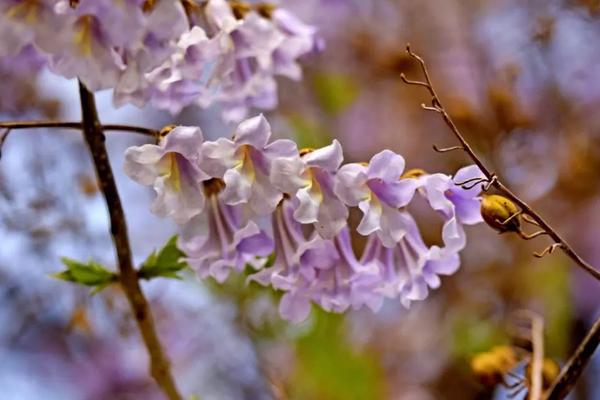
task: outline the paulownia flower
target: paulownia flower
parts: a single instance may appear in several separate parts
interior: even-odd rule
[[[171,217],[176,223],[181,224],[185,223],[203,210],[205,201],[202,182],[210,177],[199,168],[200,150],[203,140],[201,129],[196,127],[177,126],[161,139],[159,145],[147,144],[130,148],[126,150],[124,169],[126,174],[140,184],[153,186],[157,196],[152,205],[152,211],[162,217]]]
[[[224,282],[232,270],[240,272],[248,265],[256,269],[262,268],[268,255],[273,251],[273,240],[252,221],[244,221],[242,206],[231,206],[224,204],[219,194],[223,186],[223,182],[218,179],[211,179],[204,182],[204,188],[207,200],[204,211],[190,220],[183,229],[183,233],[179,240],[178,245],[187,255],[186,261],[196,270],[200,278],[211,276],[220,283]]]
[[[271,128],[264,116],[260,115],[241,122],[236,129],[233,140],[221,138],[213,142],[207,142],[202,145],[202,153],[201,168],[214,177],[223,179],[225,186],[222,196],[225,203],[229,205],[247,204],[252,212],[257,215],[265,215],[271,213],[279,203],[283,196],[282,192],[273,185],[269,178],[272,160],[279,157],[291,157],[298,154],[296,144],[290,140],[281,139],[268,143],[271,133]]]
[[[411,200],[418,185],[417,181],[413,179],[401,179],[405,163],[401,156],[389,150],[385,150],[372,157],[370,164],[353,163],[342,166],[336,176],[336,180],[334,189],[339,198],[349,206],[358,206],[363,213],[363,217],[357,229],[360,234],[366,236],[376,233],[385,247],[393,247],[406,234],[406,227],[398,209],[407,205]]]
[[[331,145],[312,151],[307,151],[300,157],[277,158],[273,162],[271,173],[271,180],[276,187],[291,195],[295,193],[294,206],[295,206],[294,217],[297,221],[303,224],[313,224],[319,234],[326,239],[331,239],[345,226],[348,215],[348,211],[346,207],[338,198],[334,192],[334,175],[339,168],[343,160],[342,147],[335,139]]]

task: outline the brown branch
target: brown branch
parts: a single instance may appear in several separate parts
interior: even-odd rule
[[[133,265],[125,217],[105,146],[105,137],[97,113],[94,96],[83,84],[79,83],[82,112],[82,126],[85,139],[93,159],[96,172],[107,206],[110,218],[112,239],[116,249],[119,271],[119,280],[127,298],[150,357],[150,373],[166,396],[172,400],[177,400],[181,399],[170,370],[169,362],[163,350],[159,340],[148,303],[141,289],[135,269]]]
[[[594,324],[588,333],[564,367],[555,381],[547,393],[546,400],[560,400],[565,398],[572,389],[588,363],[592,357],[600,342],[600,317]]]
[[[536,212],[524,201],[515,194],[499,180],[496,176],[484,163],[474,151],[462,134],[443,106],[439,97],[431,81],[429,73],[427,69],[426,64],[422,58],[411,50],[409,44],[406,50],[409,55],[419,63],[425,81],[423,82],[408,80],[402,74],[401,78],[407,85],[416,85],[420,87],[425,87],[431,96],[431,107],[425,106],[428,109],[434,110],[440,114],[459,142],[462,148],[479,168],[489,181],[494,188],[503,195],[511,200],[520,207],[523,213],[528,215],[552,238],[555,243],[559,244],[562,251],[580,267],[595,278],[600,281],[600,272],[581,258],[565,240]]]
[[[54,128],[75,129],[79,130],[83,129],[83,122],[49,121],[12,121],[10,122],[0,122],[0,129],[4,128],[13,130],[18,129],[43,128]],[[150,128],[135,126],[115,124],[101,125],[102,131],[114,131],[133,132],[151,136],[158,137],[158,131]]]

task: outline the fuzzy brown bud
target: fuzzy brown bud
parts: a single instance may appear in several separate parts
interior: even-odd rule
[[[519,217],[515,215],[518,214],[519,210],[513,202],[504,196],[496,195],[483,196],[481,203],[481,213],[484,220],[489,226],[501,233],[510,231],[515,232],[520,232],[520,222]]]

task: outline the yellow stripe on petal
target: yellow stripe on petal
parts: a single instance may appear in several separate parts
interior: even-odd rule
[[[170,157],[170,168],[169,175],[170,175],[169,179],[174,188],[178,193],[181,189],[181,174],[178,165],[175,153],[169,153],[167,157]]]
[[[93,27],[94,19],[91,15],[87,15],[79,18],[75,25],[76,30],[73,38],[73,42],[80,51],[81,55],[86,56],[91,56],[92,52],[93,38]]]
[[[38,18],[37,18],[40,5],[39,0],[24,0],[19,3],[12,6],[6,11],[6,15],[8,18],[17,19],[25,22],[28,24],[32,25],[36,23]]]

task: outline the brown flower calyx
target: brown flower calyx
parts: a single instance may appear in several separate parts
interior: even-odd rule
[[[314,151],[316,149],[312,148],[310,148],[306,147],[308,148],[303,148],[299,150],[299,154],[301,157]]]
[[[164,127],[159,131],[159,139],[162,139],[166,137],[171,131],[177,127],[176,125],[168,125]]]
[[[218,178],[212,178],[203,182],[203,189],[206,196],[208,197],[219,194],[223,189],[224,189],[225,185],[224,181]]]
[[[408,170],[399,178],[404,179],[415,179],[425,175],[427,175],[427,173],[425,170],[417,168],[413,168],[413,169]]]

